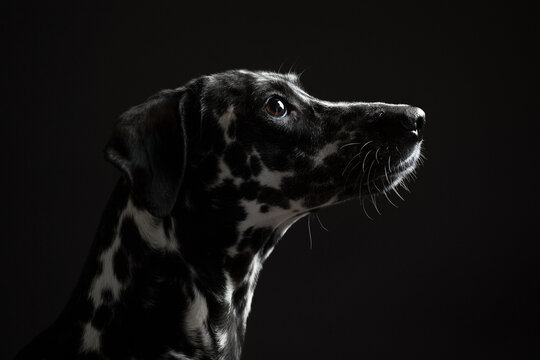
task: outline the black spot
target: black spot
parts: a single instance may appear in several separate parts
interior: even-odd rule
[[[287,177],[283,178],[281,184],[281,188],[284,194],[289,198],[294,200],[298,199],[302,197],[306,194],[310,184],[307,181],[307,180],[300,177],[296,177],[290,176],[292,177]]]
[[[262,205],[260,208],[260,212],[263,213],[267,213],[269,210],[269,206],[265,204],[266,205]]]
[[[335,191],[333,186],[329,184],[329,185],[318,186],[313,188],[312,192],[305,197],[305,207],[315,207],[323,204],[329,201],[334,195]]]
[[[165,234],[167,237],[168,239],[170,236],[170,231],[172,227],[172,218],[171,216],[167,216],[163,218],[163,226]]]
[[[249,253],[242,253],[232,257],[228,257],[225,263],[225,267],[229,272],[232,278],[236,282],[240,282],[247,274],[250,265],[253,259],[253,255]]]
[[[212,154],[207,156],[200,162],[196,168],[199,178],[202,183],[209,183],[214,181],[217,177],[219,173],[218,160],[217,156]]]
[[[112,302],[113,298],[113,294],[111,289],[110,288],[106,288],[102,290],[101,297],[103,303],[105,304],[109,304]]]
[[[261,249],[268,239],[272,232],[272,228],[268,227],[260,227],[262,228],[257,228],[252,231],[250,231],[248,235],[244,234],[244,236],[240,242],[237,251],[242,252],[249,246],[251,253],[255,254]],[[252,229],[251,227],[248,229]]]
[[[232,139],[235,138],[236,134],[236,123],[235,121],[231,121],[227,130],[228,137]]]
[[[233,296],[232,298],[235,309],[239,312],[241,312],[245,309],[247,297],[247,293],[249,288],[249,283],[245,282],[233,292]]]
[[[205,141],[200,143],[203,148],[200,150],[216,153],[221,153],[226,146],[224,134],[223,130],[221,126],[216,119],[209,115],[201,119],[203,128],[202,131],[201,138],[205,139]],[[228,106],[225,103],[224,106]]]
[[[250,236],[253,231],[253,226],[251,226],[245,230],[243,234],[246,237]]]
[[[263,163],[271,170],[280,171],[284,171],[291,170],[293,166],[293,163],[290,156],[290,152],[277,148],[280,150],[272,149],[275,151],[270,152],[270,151],[261,154]]]
[[[240,191],[244,198],[248,200],[253,200],[256,198],[260,188],[260,184],[258,182],[251,180],[250,180],[241,184],[240,189]]]
[[[268,186],[263,186],[259,192],[257,198],[259,202],[267,204],[273,206],[278,206],[282,208],[286,209],[290,208],[290,204],[289,200],[282,191]]]
[[[258,156],[254,155],[253,154],[250,158],[250,165],[253,176],[258,176],[262,170],[262,165],[260,160]]]
[[[226,213],[217,215],[216,216],[224,221],[225,219],[227,224],[233,224],[244,220],[247,215],[243,206],[240,206],[239,201],[242,197],[240,192],[231,179],[226,179],[223,184],[215,188],[210,195],[216,208]]]
[[[245,179],[249,178],[251,175],[251,171],[248,165],[247,160],[247,155],[243,147],[238,141],[229,145],[225,150],[224,159],[226,163],[230,169],[232,174],[236,177],[241,177]]]
[[[138,228],[134,221],[132,217],[126,217],[123,221],[120,229],[121,245],[120,249],[129,252],[131,258],[134,259],[134,263],[137,263],[137,259],[141,259],[144,257],[144,253],[148,250],[148,246],[146,242],[142,239]],[[125,251],[123,254],[117,256],[126,256]],[[126,258],[125,261],[126,265],[128,265],[128,261]],[[113,265],[116,266],[116,262],[113,262]],[[115,274],[117,272],[114,267]]]
[[[256,228],[251,237],[251,243],[250,241],[251,248],[254,253],[257,253],[263,246],[268,240],[268,239],[272,232],[272,228],[268,227],[264,227],[260,228]]]
[[[92,326],[98,330],[102,330],[110,321],[112,316],[112,313],[110,307],[106,305],[101,305],[95,312],[94,317],[92,320]]]
[[[253,227],[251,226],[244,231],[242,240],[240,242],[238,246],[238,251],[241,252],[245,250],[249,244],[251,239],[251,235],[253,232]]]
[[[113,267],[114,273],[120,282],[124,282],[128,279],[129,273],[129,261],[128,257],[124,248],[120,247],[114,255],[113,260]]]

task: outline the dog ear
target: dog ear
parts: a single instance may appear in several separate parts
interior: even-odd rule
[[[105,158],[124,173],[131,186],[131,193],[135,202],[145,208],[154,216],[163,217],[169,214],[173,208],[184,176],[186,164],[186,137],[183,112],[182,97],[184,90],[164,90],[150,98],[145,102],[130,109],[121,115],[114,128],[113,133],[105,149]]]

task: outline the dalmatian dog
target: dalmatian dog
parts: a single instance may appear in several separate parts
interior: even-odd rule
[[[236,70],[198,78],[177,89],[162,91],[124,113],[116,124],[105,150],[105,157],[124,174],[117,184],[105,209],[80,280],[66,308],[55,323],[21,351],[16,359],[146,359],[213,359],[228,360],[239,359],[254,291],[262,266],[288,228],[300,218],[321,208],[351,199],[371,198],[392,190],[413,172],[420,158],[425,116],[421,109],[405,105],[358,102],[327,102],[315,98],[304,91],[296,75]]]

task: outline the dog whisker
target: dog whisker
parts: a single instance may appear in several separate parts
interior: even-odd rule
[[[329,230],[323,225],[321,220],[318,214],[319,213],[315,213],[315,215],[322,229],[328,232]]]
[[[401,195],[397,190],[395,186],[393,189],[393,190],[399,198],[403,201],[405,201],[403,197]]]
[[[373,143],[372,139],[371,141],[366,142],[360,149],[359,151],[361,152],[366,146],[372,143]]]
[[[368,193],[371,194],[370,183],[370,178],[371,170],[375,162],[373,159],[372,161],[369,168],[367,176],[367,181]],[[360,185],[362,185],[361,183]]]
[[[391,184],[390,179],[389,181],[388,173],[386,169],[386,166],[384,166],[384,170],[386,179],[388,183],[388,186],[392,185]]]
[[[371,150],[369,151],[368,152],[364,158],[362,165],[362,171],[366,170],[365,169],[365,162],[371,151]]]
[[[387,191],[384,191],[383,193],[390,204],[394,206],[396,208],[398,208],[398,206],[391,201],[387,193]]]
[[[367,180],[368,193],[370,194],[371,201],[374,206],[375,209],[380,216],[381,214],[377,206],[375,198],[370,188],[370,177],[372,168],[375,163],[375,160],[372,160],[368,171]],[[373,183],[377,190],[380,192],[376,185],[376,184],[375,180]]]
[[[310,240],[309,245],[310,243],[310,250],[312,250],[312,235],[310,222],[311,216],[311,212],[308,216],[307,222],[308,226],[309,240]]]
[[[359,152],[350,159],[342,173],[342,177],[344,175],[351,163],[355,158],[361,155],[361,152]]]
[[[411,192],[409,188],[407,187],[406,182],[407,179],[404,179],[400,184],[406,191],[410,193]]]
[[[300,80],[300,79],[303,75],[308,69],[309,68],[307,68],[303,70],[297,74],[298,79]]]
[[[350,146],[359,145],[362,143],[356,142],[351,142],[353,143],[348,143],[341,146],[339,149],[340,150],[344,148]]]
[[[361,198],[361,203],[364,213],[368,219],[369,219],[373,221],[373,219],[368,213],[365,207],[364,201],[365,200]]]
[[[287,60],[283,60],[285,61],[282,61],[277,71],[277,73],[281,73],[281,70],[283,66]]]
[[[388,195],[386,189],[383,193],[390,204],[397,208],[398,208],[390,199]],[[388,185],[389,189],[391,187],[391,183],[388,176],[388,173],[385,166],[384,168],[386,180],[387,180]],[[390,157],[389,155],[388,162],[388,168],[390,172]]]
[[[371,195],[371,200],[373,205],[375,209],[379,215],[382,215],[377,206],[376,200],[374,196],[375,195]]]
[[[379,188],[377,185],[376,181],[374,179],[373,184],[375,188],[379,193],[383,191],[380,189]]]

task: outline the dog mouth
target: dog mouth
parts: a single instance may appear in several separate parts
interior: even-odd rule
[[[404,185],[404,182],[413,176],[418,164],[422,162],[421,145],[421,140],[414,145],[408,149],[405,155],[403,150],[400,151],[396,146],[395,151],[389,151],[380,147],[375,148],[366,154],[352,166],[349,165],[344,172],[349,180],[350,176],[354,176],[354,181],[346,182],[346,186],[356,189],[356,195],[362,198],[367,195],[372,196],[384,193],[394,189],[400,184]]]
[[[362,183],[361,186],[367,188],[369,194],[376,194],[384,192],[392,189],[397,186],[403,181],[411,174],[413,174],[416,168],[416,164],[412,164],[404,168],[383,174],[379,174],[374,177],[368,181]]]

